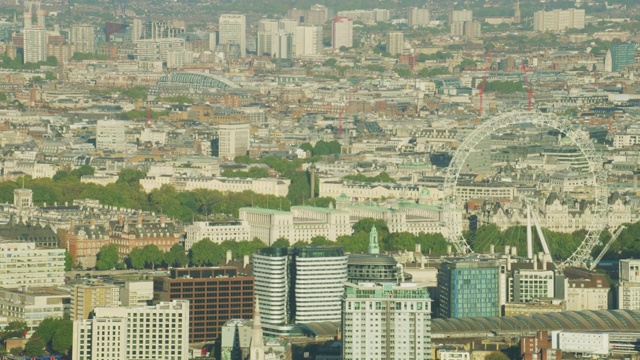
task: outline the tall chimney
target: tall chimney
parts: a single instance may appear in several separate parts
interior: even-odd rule
[[[422,253],[421,248],[421,244],[415,244],[415,252],[418,253]]]
[[[243,258],[243,268],[246,268],[250,263],[250,256],[248,255],[244,255]]]
[[[226,262],[228,263],[232,261],[233,259],[233,255],[232,250],[227,250],[226,255]]]
[[[517,247],[515,246],[514,245],[511,249],[511,255],[513,256],[517,256]]]

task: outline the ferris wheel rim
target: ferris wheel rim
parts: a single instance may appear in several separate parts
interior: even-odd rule
[[[463,166],[472,150],[484,139],[497,130],[510,126],[530,123],[536,126],[551,128],[561,132],[575,144],[587,160],[589,171],[593,176],[594,184],[594,214],[595,222],[591,229],[588,229],[584,239],[572,254],[557,266],[561,268],[568,266],[580,266],[587,260],[591,258],[591,252],[600,242],[600,234],[607,226],[609,189],[607,185],[607,175],[603,165],[603,160],[588,137],[582,132],[576,130],[566,118],[551,114],[527,111],[513,111],[500,114],[494,117],[488,117],[466,137],[455,152],[448,167],[445,171],[445,180],[443,186],[443,198],[442,203],[444,226],[446,230],[445,236],[448,242],[455,246],[457,252],[464,254],[474,253],[462,233],[462,221],[457,204],[456,186]]]

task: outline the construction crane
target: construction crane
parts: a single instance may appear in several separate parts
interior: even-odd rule
[[[527,110],[530,111],[532,110],[532,106],[533,90],[527,74],[527,70],[525,62],[523,60],[522,65],[522,69],[524,73],[524,75],[525,85],[528,97]]]
[[[342,139],[343,125],[343,115],[347,108],[350,103],[355,95],[359,90],[359,88],[360,84],[358,84],[351,93],[347,101],[341,110],[339,114],[338,125],[338,139],[340,140]]]
[[[604,256],[607,253],[611,246],[616,240],[622,232],[626,227],[624,225],[620,225],[613,234],[612,237],[599,254],[593,262],[592,261],[588,269],[593,271]]]
[[[482,82],[480,86],[479,99],[479,110],[481,117],[484,113],[483,100],[485,86],[487,79],[488,72],[491,66],[492,48],[490,48],[487,55],[486,66]]]

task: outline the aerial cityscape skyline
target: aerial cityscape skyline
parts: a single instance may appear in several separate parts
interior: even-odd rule
[[[640,193],[638,189],[640,133],[640,3],[634,0],[500,0],[449,2],[406,0],[393,1],[283,0],[248,1],[0,0],[0,346],[0,359],[147,360],[403,359],[466,360],[615,358],[632,360],[640,355]]]

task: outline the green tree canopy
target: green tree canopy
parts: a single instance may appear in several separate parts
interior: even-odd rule
[[[209,266],[218,265],[225,257],[225,250],[218,244],[213,243],[210,239],[206,238],[196,243],[195,243],[189,251],[190,263],[193,266]]]
[[[165,259],[167,266],[172,267],[184,267],[189,263],[189,259],[187,255],[183,246],[176,242],[171,248],[165,255]]]
[[[73,344],[73,321],[66,319],[61,319],[59,324],[53,336],[51,343],[51,347],[53,351],[59,354],[67,355],[69,354]]]
[[[352,175],[348,175],[344,177],[343,176],[343,180],[348,180],[362,182],[395,182],[395,179],[394,179],[387,174],[387,173],[383,171],[379,174],[373,177],[368,177],[362,174]]]
[[[288,239],[283,238],[279,238],[271,244],[271,247],[277,248],[284,247],[289,247],[290,245],[290,243]]]
[[[485,360],[509,360],[509,357],[503,353],[499,351],[494,351],[485,356]]]
[[[25,355],[30,357],[41,356],[45,354],[45,348],[46,344],[40,337],[32,336],[27,342],[24,349]]]
[[[27,323],[23,321],[10,321],[7,325],[2,332],[2,339],[19,338],[24,338],[26,333],[27,333],[28,329]]]
[[[97,255],[96,268],[99,270],[109,270],[114,268],[118,265],[119,259],[117,249],[114,244],[109,244],[101,247],[100,251]]]

